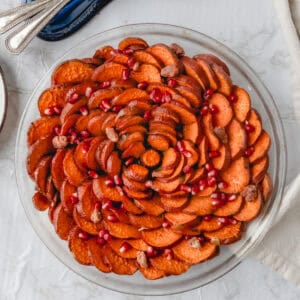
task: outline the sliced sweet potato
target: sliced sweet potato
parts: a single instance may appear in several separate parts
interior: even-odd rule
[[[127,69],[127,67],[121,64],[116,63],[112,62],[106,62],[106,63],[96,68],[91,76],[91,79],[98,82],[109,81],[116,79],[122,78],[122,75],[123,71]]]
[[[213,120],[215,128],[216,127],[226,127],[230,122],[233,117],[233,111],[229,102],[226,98],[226,97],[219,93],[214,93],[210,99],[209,104],[214,106],[217,108],[218,112],[213,115]]]
[[[97,162],[103,171],[106,171],[107,161],[109,157],[112,153],[114,149],[114,144],[112,141],[108,140],[104,140],[98,144],[95,154],[95,157]]]
[[[39,162],[34,172],[34,177],[36,184],[37,189],[44,194],[46,193],[47,182],[48,176],[50,173],[50,169],[52,157],[50,156],[44,156]]]
[[[173,78],[178,84],[180,86],[190,87],[191,88],[197,90],[197,92],[201,94],[203,90],[201,86],[198,82],[198,81],[191,77],[186,75],[182,75],[182,74]]]
[[[62,183],[60,191],[60,197],[63,208],[67,214],[72,215],[74,207],[74,203],[71,203],[73,202],[69,200],[71,199],[70,197],[77,192],[77,188],[71,184],[66,180]]]
[[[145,119],[140,116],[136,115],[137,116],[125,116],[117,120],[116,124],[116,128],[118,131],[122,131],[129,127],[143,125],[145,124]]]
[[[45,195],[50,202],[57,201],[56,197],[56,193],[53,183],[51,175],[49,175],[47,179],[46,186],[46,190]]]
[[[109,221],[105,221],[105,225],[112,236],[123,239],[133,238],[137,239],[141,237],[141,234],[136,227],[131,225],[122,223],[120,222],[116,222],[114,223]]]
[[[93,191],[97,198],[100,199],[105,198],[118,202],[122,201],[122,196],[119,191],[116,187],[108,187],[105,183],[106,177],[101,176],[101,177],[98,178],[93,180]]]
[[[134,142],[130,144],[130,145],[127,149],[126,148],[122,154],[122,158],[132,157],[139,158],[143,155],[142,154],[146,151],[144,144],[141,142]]]
[[[176,89],[180,94],[188,100],[192,107],[198,108],[200,106],[202,98],[200,92],[199,94],[199,90],[184,86],[178,86]]]
[[[86,97],[82,97],[82,98],[73,104],[69,103],[66,103],[62,110],[60,117],[61,123],[61,124],[65,124],[64,123],[68,117],[79,112],[81,107],[85,106],[87,103],[87,99]]]
[[[108,243],[109,245],[117,255],[123,258],[132,259],[136,259],[137,257],[137,252],[138,252],[135,248],[131,248],[124,252],[120,251],[120,249],[124,243],[125,241],[127,244],[127,240],[119,239],[111,239]]]
[[[88,129],[88,124],[91,119],[96,116],[99,116],[103,114],[103,112],[99,110],[92,110],[94,111],[90,111],[90,113],[86,116],[79,116],[76,122],[75,126],[76,130],[80,132]]]
[[[62,124],[61,129],[61,135],[66,135],[68,134],[70,130],[74,128],[78,120],[81,116],[78,114],[72,114],[68,116],[67,116]]]
[[[160,154],[156,151],[152,149],[150,149],[148,150],[142,154],[141,158],[141,162],[147,167],[153,168],[159,164],[161,159]]]
[[[187,140],[182,140],[182,142],[184,145],[184,149],[189,152],[189,156],[186,159],[186,164],[189,166],[193,166],[198,162],[199,156],[198,152],[193,143]]]
[[[202,197],[207,197],[209,196],[216,191],[217,187],[216,185],[209,187],[205,187],[204,189],[199,191],[197,194],[197,196]]]
[[[202,177],[203,179],[203,177],[205,173],[205,168],[203,167],[199,168],[195,170],[194,170],[190,173],[191,175],[186,182],[193,184],[198,182]]]
[[[181,197],[173,198],[161,197],[161,199],[160,200],[164,208],[167,212],[174,212],[179,211],[186,205],[188,201],[188,197],[187,196],[183,196]]]
[[[56,232],[62,240],[67,240],[70,232],[75,225],[73,218],[67,214],[64,210],[61,203],[55,209],[53,215],[53,221],[54,227]]]
[[[91,135],[96,136],[104,135],[103,131],[102,130],[102,125],[104,121],[105,121],[107,116],[103,113],[104,114],[97,115],[88,120],[87,129],[91,134]]]
[[[91,264],[91,260],[89,254],[88,245],[88,241],[79,237],[79,235],[82,231],[79,227],[75,226],[70,232],[69,236],[68,237],[68,242],[69,248],[75,259],[80,263],[85,265],[89,265]]]
[[[153,117],[155,121],[161,121],[165,120],[164,124],[165,123],[168,124],[173,127],[180,121],[180,117],[178,113],[171,109],[166,107],[160,106],[158,106],[151,111]]]
[[[105,260],[104,255],[102,250],[102,246],[99,245],[96,238],[91,238],[87,241],[88,247],[88,251],[91,263],[99,270],[102,272],[107,273],[108,273],[111,271],[111,267],[110,266]]]
[[[197,144],[201,138],[201,129],[198,122],[193,122],[195,123],[188,124],[183,126],[183,138],[186,140],[188,140],[195,144]]]
[[[91,77],[93,73],[95,68],[93,65],[82,62],[84,61],[78,60],[70,60],[64,62],[57,67],[54,71],[51,79],[52,85],[66,84],[68,83],[72,84],[80,82],[89,80]]]
[[[122,53],[115,53],[117,54],[113,54],[109,60],[110,61],[106,61],[106,63],[110,62],[119,63],[117,64],[127,65],[128,63],[128,59],[130,58],[126,55]]]
[[[89,109],[92,109],[99,108],[100,105],[102,101],[106,99],[109,100],[110,100],[119,95],[122,91],[118,88],[113,88],[109,89],[102,89],[98,90],[92,94],[93,95],[89,98],[88,105]]]
[[[257,197],[255,200],[251,201],[244,201],[244,205],[239,212],[233,215],[234,218],[239,221],[248,222],[256,218],[260,212],[263,204],[263,200],[260,192],[259,192]]]
[[[125,169],[124,168],[124,173],[127,177],[137,181],[141,181],[143,182],[147,180],[149,172],[148,169],[140,165],[136,164],[133,164],[131,165]]]
[[[34,174],[33,174],[38,164],[42,157],[48,154],[50,154],[54,152],[54,148],[52,142],[52,136],[47,136],[49,137],[42,138],[37,140],[34,144],[29,147],[29,149],[27,157],[27,171],[29,175],[33,178]]]
[[[164,153],[162,163],[162,168],[165,169],[175,169],[179,163],[180,158],[180,154],[179,153],[176,149],[171,147]]]
[[[144,200],[134,199],[134,202],[136,205],[138,207],[144,212],[147,214],[155,216],[158,216],[164,213],[164,209],[159,199],[160,198],[154,197],[156,198],[152,198],[151,201],[147,200]]]
[[[151,54],[143,50],[138,50],[133,53],[133,55],[134,59],[139,62],[145,64],[149,64],[153,65],[159,69],[163,68],[162,67],[162,63],[156,58]]]
[[[235,117],[238,121],[243,122],[245,121],[251,108],[251,100],[249,95],[247,91],[237,86],[234,86],[232,90],[232,94],[236,97],[237,101],[233,103],[233,108],[235,116]]]
[[[152,108],[151,104],[148,103],[148,101],[142,100],[133,100],[129,102],[128,105],[129,108],[136,108],[141,111],[145,112],[151,110]]]
[[[266,175],[265,175],[261,185],[262,191],[262,195],[265,203],[266,202],[267,202],[272,194],[273,188],[272,180],[269,174],[267,172]]]
[[[260,135],[262,131],[262,124],[261,119],[259,115],[256,111],[256,110],[252,108],[249,112],[248,116],[247,117],[247,122],[248,124],[253,126],[253,131],[248,133],[248,141],[247,141],[249,146],[253,145],[256,142]]]
[[[96,67],[102,64],[103,62],[103,60],[101,59],[96,58],[92,58],[88,57],[89,58],[84,58],[80,60],[83,61],[85,63],[93,65]]]
[[[214,167],[219,170],[226,169],[230,163],[231,157],[231,155],[229,147],[226,145],[221,145],[220,149],[219,147],[220,156],[214,158],[213,157],[211,161]]]
[[[122,105],[126,105],[132,100],[139,100],[148,99],[149,97],[148,93],[146,91],[136,88],[129,88],[124,91],[119,95],[114,98],[111,103],[113,105],[111,106]]]
[[[144,135],[139,132],[135,132],[128,135],[122,136],[117,145],[118,148],[122,151],[123,151],[127,148],[132,144],[136,142],[144,142]]]
[[[148,47],[148,43],[144,40],[142,38],[136,37],[128,37],[119,42],[118,48],[121,50],[124,50],[131,47],[132,46],[138,46],[142,48],[146,48]]]
[[[127,196],[131,198],[136,200],[137,199],[147,199],[151,198],[152,194],[152,192],[151,190],[141,191],[137,191],[129,189],[126,185],[125,187],[124,185],[123,190]]]
[[[74,207],[73,213],[73,217],[75,222],[80,229],[92,235],[98,235],[98,234],[100,230],[103,226],[101,222],[99,223],[95,223],[91,221],[87,220],[80,215],[76,207]]]
[[[109,263],[111,267],[112,272],[122,275],[131,275],[135,273],[137,269],[136,265],[135,260],[123,258],[117,255],[108,244],[107,244],[103,246],[102,251],[103,255]]]
[[[212,64],[211,67],[215,74],[218,79],[219,83],[218,91],[223,94],[223,95],[228,96],[231,94],[232,88],[232,82],[230,76],[225,72],[223,68],[216,64]]]
[[[186,164],[186,158],[181,154],[180,156],[178,165],[175,167],[173,172],[168,176],[164,176],[162,179],[161,176],[158,176],[158,177],[165,182],[169,182],[172,181],[177,178],[182,174],[182,171],[184,167]],[[154,175],[154,172],[153,171],[152,176]],[[157,177],[157,172],[155,174]],[[163,172],[164,170],[160,171]]]
[[[197,220],[198,222],[198,217],[197,215],[193,215],[180,212],[169,212],[165,214],[165,218],[171,223],[174,225],[187,225],[192,226]]]
[[[170,275],[179,275],[187,271],[189,267],[189,265],[183,262],[173,259],[169,260],[167,257],[161,256],[160,256],[150,259],[151,265],[156,268],[163,271],[165,274]]]
[[[139,270],[146,279],[151,280],[155,280],[161,278],[165,276],[165,272],[154,267],[150,266],[146,268],[141,268],[140,266]]]
[[[132,200],[125,196],[123,196],[121,201],[123,206],[124,206],[125,210],[130,213],[135,214],[137,215],[142,213],[143,212],[139,207],[134,204]]]
[[[128,239],[130,240],[125,240],[135,249],[141,251],[146,251],[149,245],[146,244],[143,240],[144,239]]]
[[[211,239],[212,238],[217,238],[223,246],[224,245],[230,244],[232,243],[239,240],[241,238],[243,230],[243,223],[241,222],[237,222],[237,224],[229,224],[224,226],[220,229],[212,232],[206,232],[205,231],[204,236]]]
[[[102,47],[98,49],[97,49],[93,57],[94,58],[99,59],[103,59],[107,60],[111,58],[112,54],[112,52],[114,49],[112,46],[108,45]]]
[[[162,82],[159,69],[153,65],[149,64],[143,64],[137,69],[139,70],[131,72],[130,77],[136,81],[139,82],[143,82],[145,81],[150,83],[157,82]]]
[[[200,224],[195,227],[194,228],[194,229],[199,231],[200,232],[208,232],[215,231],[223,227],[223,224],[220,222],[219,222],[217,217],[212,216],[210,220],[209,221],[205,220],[202,220]]]
[[[166,151],[170,146],[170,143],[168,139],[164,136],[157,134],[150,134],[147,139],[147,141],[152,148],[156,150],[162,151]]]
[[[150,245],[156,247],[167,247],[172,245],[179,240],[182,236],[183,235],[173,232],[171,229],[167,228],[160,228],[151,230],[143,231],[142,232],[142,237],[145,242]]]
[[[214,55],[209,53],[210,54],[201,54],[197,55],[197,58],[203,59],[203,60],[207,61],[210,65],[215,64],[219,65],[230,77],[230,71],[226,64],[218,57]]]
[[[133,180],[130,178],[129,178],[124,174],[122,174],[122,176],[123,184],[129,188],[135,191],[145,191],[146,189],[145,183],[142,183],[138,181]]]
[[[237,213],[242,210],[243,210],[244,202],[242,197],[241,196],[237,196],[237,197],[235,200],[231,201],[229,201],[225,204],[214,211],[214,215],[219,216],[228,216],[233,215]]]
[[[163,222],[163,218],[161,217],[157,217],[149,215],[141,215],[137,216],[132,214],[129,214],[129,217],[130,223],[138,228],[143,228],[152,229],[157,228],[161,226]]]
[[[169,141],[170,145],[174,147],[174,145],[175,147],[177,142],[176,133],[172,134],[164,130],[163,129],[163,125],[162,128],[158,130],[150,130],[149,132],[151,136],[157,136],[163,138],[164,138]]]
[[[166,103],[161,106],[172,111],[177,114],[180,118],[181,122],[184,124],[191,124],[197,122],[196,116],[195,115],[192,111],[175,101],[171,101],[170,103]]]
[[[203,116],[202,119],[203,130],[207,139],[209,149],[212,151],[216,151],[218,150],[220,146],[220,142],[213,130],[213,118],[211,113],[207,113],[209,114]]]
[[[89,148],[87,152],[86,161],[87,167],[90,169],[94,170],[98,170],[99,168],[98,161],[97,163],[96,157],[96,153],[100,143],[104,140],[104,137],[100,136],[102,137],[98,137],[92,138],[90,142],[89,143]],[[106,151],[106,149],[103,149],[103,151]],[[105,157],[106,161],[107,161],[106,155]],[[108,155],[108,154],[109,153],[105,154]],[[106,171],[106,168],[105,169]]]
[[[119,132],[119,136],[130,134],[135,132],[139,132],[143,134],[144,134],[148,131],[147,130],[144,126],[140,125],[134,125],[136,126],[131,126],[127,127],[123,130]]]
[[[199,167],[203,166],[207,163],[208,159],[208,141],[206,137],[204,136],[199,145],[199,158],[198,165]]]
[[[196,61],[186,56],[184,56],[181,58],[181,62],[183,63],[185,70],[186,73],[193,78],[199,83],[203,90],[205,90],[208,88],[209,84],[208,78],[207,77],[204,71]]]
[[[231,158],[234,159],[238,157],[243,154],[246,148],[247,144],[247,135],[245,130],[243,126],[240,122],[233,118],[227,129],[228,141],[229,149],[230,147]]]
[[[266,173],[269,165],[269,159],[267,155],[265,155],[254,163],[250,168],[252,180],[255,184],[257,184],[262,181],[265,176]]]
[[[177,189],[182,182],[182,178],[178,177],[164,182],[163,183],[162,179],[155,180],[151,182],[151,187],[152,189],[161,193],[169,193],[174,191],[177,190]]]
[[[256,142],[253,146],[254,147],[254,151],[249,157],[250,164],[255,162],[264,156],[265,156],[269,149],[271,145],[271,140],[268,134],[266,131],[262,131],[261,135],[259,137]]]
[[[32,201],[35,208],[40,211],[44,211],[49,208],[50,203],[46,197],[41,193],[39,192],[35,192],[32,198]]]
[[[199,248],[194,248],[190,245],[188,240],[183,240],[177,245],[173,248],[174,253],[177,258],[181,260],[190,265],[199,263],[207,260],[211,258],[216,255],[218,251],[218,247],[217,246],[210,243],[206,243],[202,246]]]
[[[175,137],[176,140],[176,135],[177,133],[174,127],[170,125],[159,122],[155,120],[154,120],[150,122],[149,131],[154,133],[152,134],[155,134],[157,132],[166,132],[167,134],[172,136],[171,138]]]
[[[250,174],[249,163],[247,159],[243,157],[241,157],[237,159],[232,161],[231,162],[230,166],[225,170],[221,172],[221,176],[224,181],[228,183],[228,186],[225,188],[221,188],[222,192],[229,193],[238,193],[242,191],[248,184],[250,180]]]
[[[203,216],[207,215],[212,214],[214,210],[214,206],[212,204],[212,200],[209,196],[207,197],[200,197],[197,195],[193,196],[192,196],[189,203],[188,204],[183,210],[184,213],[194,214],[199,216]]]
[[[117,175],[120,173],[121,169],[121,160],[117,151],[113,151],[108,158],[106,164],[106,171],[109,176],[112,176]]]

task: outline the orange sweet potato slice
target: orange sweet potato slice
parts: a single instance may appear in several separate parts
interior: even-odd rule
[[[141,251],[146,251],[149,245],[146,244],[143,240],[144,239],[130,239],[125,241],[127,242],[135,249]]]
[[[147,139],[147,141],[152,148],[156,150],[162,151],[166,151],[170,146],[170,143],[168,139],[164,136],[157,134],[150,134]]]
[[[120,249],[125,241],[126,243],[127,241],[128,240],[118,239],[111,239],[108,243],[109,245],[117,255],[123,258],[132,259],[136,259],[137,257],[137,252],[138,252],[135,248],[131,248],[124,252],[120,251]]]
[[[154,120],[150,122],[149,131],[154,134],[157,132],[159,132],[164,133],[164,132],[168,134],[169,137],[169,135],[173,136],[171,138],[173,139],[174,135],[175,137],[177,133],[175,129],[175,128],[167,124],[165,124]],[[176,140],[176,137],[175,138]]]
[[[262,197],[260,192],[259,191],[258,196],[255,200],[251,201],[244,201],[244,205],[240,211],[233,216],[236,220],[246,222],[248,222],[256,218],[260,212],[262,207],[263,202]]]
[[[172,181],[180,176],[184,167],[186,163],[186,159],[181,153],[179,162],[178,164],[174,170],[174,171],[171,175],[167,177],[161,178],[161,180],[165,180],[163,181],[168,182]]]
[[[113,105],[111,106],[122,105],[127,105],[131,100],[148,99],[149,97],[148,93],[146,91],[136,88],[129,88],[124,91],[119,95],[113,99],[111,103]]]
[[[249,159],[250,163],[254,163],[255,162],[264,156],[265,156],[269,149],[271,145],[271,140],[268,134],[264,131],[262,131],[261,135],[253,146],[254,147],[254,151],[252,155],[249,156]]]
[[[212,64],[211,67],[215,74],[218,79],[219,83],[218,91],[226,96],[228,96],[231,94],[232,88],[232,82],[230,77],[223,69],[223,68],[216,64]]]
[[[118,79],[123,77],[122,76],[123,71],[127,69],[127,67],[121,64],[116,63],[112,62],[106,62],[106,63],[96,68],[93,73],[91,77],[92,80],[97,82],[110,81],[114,79]]]
[[[137,214],[137,215],[142,213],[143,212],[139,207],[134,204],[132,200],[125,196],[123,196],[121,201],[126,211],[133,214]]]
[[[66,103],[62,110],[60,117],[61,122],[63,125],[67,118],[73,114],[78,113],[81,107],[85,106],[87,103],[87,99],[84,97],[82,98],[73,104],[69,103]]]
[[[272,194],[273,188],[272,180],[269,174],[267,172],[266,175],[265,175],[261,185],[262,191],[262,195],[265,203],[266,202],[267,202]]]
[[[182,178],[178,177],[171,180],[164,182],[160,179],[152,181],[151,186],[152,189],[161,193],[169,193],[174,191],[177,190],[177,189],[182,182]]]
[[[78,197],[79,201],[76,207],[81,216],[89,220],[90,220],[96,204],[98,199],[96,197],[93,192],[92,187],[92,182],[88,182],[81,185],[78,189]]]
[[[44,193],[46,193],[47,181],[48,176],[50,173],[50,168],[52,157],[50,156],[46,156],[42,158],[38,164],[37,167],[34,172],[34,177],[36,184],[37,189],[41,192]]]
[[[74,128],[75,126],[75,125],[80,117],[80,115],[76,114],[72,114],[68,116],[67,116],[63,122],[61,128],[61,135],[67,135],[69,132],[69,130]]]
[[[99,168],[99,166],[96,160],[96,152],[99,145],[104,139],[104,137],[94,137],[96,138],[92,138],[89,143],[89,149],[86,155],[86,164],[87,168],[94,170],[98,170]]]
[[[212,214],[214,210],[214,206],[212,204],[212,199],[209,197],[200,197],[197,195],[194,196],[193,195],[188,204],[183,210],[184,213],[194,214],[199,216],[203,216],[207,215]]]
[[[151,111],[153,117],[155,121],[165,121],[163,122],[173,127],[174,126],[180,121],[178,113],[166,107],[160,106],[158,106]]]
[[[248,115],[247,120],[248,124],[252,125],[254,130],[252,132],[248,133],[248,145],[253,145],[257,140],[261,134],[262,130],[262,126],[261,119],[258,113],[253,109],[251,109]]]
[[[84,61],[78,60],[71,60],[64,62],[57,67],[54,71],[52,75],[51,82],[52,80],[52,85],[55,85],[71,83],[72,84],[80,82],[89,80],[91,77],[93,73],[95,68],[93,65],[82,62]]]
[[[183,63],[185,70],[186,73],[193,78],[199,83],[203,90],[205,90],[208,88],[209,84],[208,78],[207,77],[204,71],[196,61],[186,56],[184,56],[181,58],[181,62]]]
[[[95,223],[88,220],[82,217],[81,216],[78,212],[77,208],[75,206],[73,212],[73,217],[75,222],[80,229],[92,235],[98,235],[98,234],[100,230],[103,226],[102,223]]]
[[[67,214],[64,210],[61,203],[55,209],[53,215],[53,221],[54,227],[56,232],[62,240],[67,240],[70,232],[71,230],[75,225],[73,218]]]
[[[117,175],[120,173],[121,169],[121,160],[117,151],[113,151],[110,155],[107,160],[106,167],[106,171],[109,176],[112,176]]]
[[[139,270],[146,279],[151,280],[155,280],[161,278],[165,276],[165,272],[154,267],[150,266],[146,268],[141,268],[140,266]]]
[[[143,182],[147,180],[149,172],[148,169],[140,165],[136,164],[132,164],[124,170],[124,173],[127,177],[137,181],[141,181]]]
[[[169,141],[169,142],[173,147],[175,146],[177,142],[176,133],[173,134],[164,130],[166,128],[162,127],[165,125],[162,125],[160,129],[156,130],[150,130],[150,132],[151,136],[155,136],[155,135],[165,139]]]
[[[165,218],[171,223],[174,225],[187,225],[191,226],[193,224],[197,221],[198,221],[198,217],[195,215],[188,214],[180,212],[169,212],[165,214]]]
[[[150,105],[147,101],[143,100],[133,100],[129,102],[128,105],[129,108],[137,108],[139,110],[144,112],[152,109],[151,103]]]
[[[246,132],[244,128],[240,122],[235,119],[232,119],[231,123],[229,125],[227,130],[228,140],[228,144],[229,146],[232,159],[234,159],[238,157],[242,154],[243,154],[246,148],[247,142],[247,137]]]
[[[106,170],[107,162],[107,161],[109,157],[112,153],[114,149],[114,144],[112,141],[108,140],[101,141],[97,148],[95,153],[95,157],[97,162],[101,168],[101,169],[105,171]]]
[[[141,158],[141,162],[147,167],[153,168],[159,164],[161,159],[160,154],[156,151],[152,149],[150,149],[148,150],[142,154]]]
[[[75,226],[70,232],[68,239],[68,242],[69,248],[75,259],[80,263],[85,265],[89,265],[91,264],[91,260],[89,254],[88,245],[88,241],[79,237],[80,232],[81,234],[81,230],[79,227]]]
[[[76,186],[80,186],[83,181],[87,178],[85,174],[81,172],[79,168],[77,166],[74,160],[74,150],[70,149],[66,152],[63,162],[63,168],[65,175],[70,183]]]
[[[205,237],[210,238],[217,238],[223,246],[224,245],[230,244],[232,243],[239,240],[241,238],[243,230],[243,226],[242,222],[237,222],[237,224],[229,224],[224,226],[220,229],[212,232],[206,232],[204,233]]]
[[[111,55],[113,56],[109,59],[109,62],[113,62],[116,63],[126,65],[128,64],[128,59],[130,58],[126,55],[121,53],[116,53],[118,54]],[[108,61],[106,62],[107,63],[108,63]]]
[[[139,132],[136,132],[132,133],[127,136],[122,136],[117,145],[120,150],[123,151],[127,148],[133,143],[138,142],[143,142],[144,140],[144,135]]]
[[[144,64],[148,64],[153,65],[159,69],[163,68],[162,67],[162,63],[156,58],[151,54],[143,50],[138,50],[133,53],[133,55],[134,59],[139,62]]]
[[[230,104],[228,100],[222,94],[218,93],[214,93],[210,99],[209,104],[214,106],[216,107],[218,111],[217,113],[213,115],[214,126],[217,127],[226,127],[230,122],[233,116],[233,112]]]
[[[129,178],[124,174],[122,174],[122,178],[124,185],[131,189],[135,191],[145,191],[146,189],[146,188],[145,184],[138,181],[133,180],[130,178]]]
[[[170,260],[163,256],[160,256],[150,259],[151,265],[156,268],[163,271],[165,274],[170,275],[179,275],[187,271],[189,267],[189,265],[183,262],[173,259]]]
[[[88,251],[91,263],[99,270],[102,272],[107,273],[108,273],[111,271],[111,267],[110,266],[105,260],[104,255],[102,250],[102,246],[99,245],[96,238],[92,238],[87,241],[88,247]]]
[[[88,57],[89,58],[84,58],[80,60],[83,61],[85,63],[93,65],[96,67],[102,64],[103,62],[103,60],[101,59],[96,58],[92,58]]]
[[[119,95],[122,91],[118,88],[112,88],[110,89],[100,89],[93,93],[88,102],[88,106],[90,110],[91,109],[99,108],[100,105],[103,100],[106,99],[110,100]]]
[[[252,181],[256,184],[257,184],[262,181],[265,176],[266,173],[269,165],[269,159],[267,155],[265,155],[254,163],[250,168],[251,172]]]
[[[133,125],[135,126],[131,126],[127,127],[123,130],[119,132],[119,136],[120,136],[133,133],[135,132],[139,132],[143,134],[144,134],[148,131],[147,130],[144,126],[140,125]]]
[[[103,59],[107,60],[111,58],[112,56],[112,52],[114,49],[112,46],[108,45],[102,47],[98,49],[97,49],[93,57],[94,58],[99,59]]]
[[[243,208],[242,208],[244,204],[243,198],[241,196],[237,196],[237,197],[235,200],[231,201],[229,201],[225,204],[214,211],[214,215],[219,216],[228,216],[233,215],[237,213],[241,210],[243,210]]]
[[[197,144],[201,138],[201,130],[198,122],[193,122],[195,123],[188,124],[183,126],[183,138],[186,140],[188,140],[195,144]]]
[[[156,82],[160,83],[162,82],[159,69],[153,65],[149,64],[143,64],[137,69],[139,70],[131,72],[130,77],[136,81],[138,82],[142,82],[145,81],[151,83]]]
[[[60,195],[61,201],[64,211],[70,215],[72,215],[74,207],[74,205],[71,200],[70,202],[70,197],[75,193],[77,192],[77,188],[71,184],[66,180],[61,184]]]
[[[101,176],[101,177],[98,178],[93,180],[93,191],[97,198],[99,199],[106,198],[117,202],[122,201],[122,196],[119,191],[116,187],[108,187],[105,183],[106,177]]]
[[[182,74],[173,78],[179,84],[177,85],[187,87],[197,90],[198,91],[196,92],[201,94],[203,90],[201,86],[198,82],[198,81],[191,77],[186,75],[182,75]]]
[[[107,117],[107,115],[103,113],[104,114],[97,115],[93,117],[89,120],[87,125],[87,129],[91,134],[91,135],[95,136],[99,136],[104,134],[102,130],[102,125],[106,119]]]
[[[116,222],[114,223],[109,221],[105,221],[105,225],[112,236],[123,239],[133,238],[137,239],[141,237],[141,234],[136,227],[132,225],[126,224],[120,222]]]
[[[206,137],[204,136],[200,143],[198,148],[199,152],[199,158],[198,165],[199,167],[203,166],[207,163],[208,159],[208,141]]]
[[[212,151],[216,151],[218,150],[220,146],[220,142],[219,140],[213,131],[213,125],[212,114],[211,113],[207,113],[209,114],[203,116],[202,119],[202,123],[204,132],[207,139],[207,141],[209,145],[209,149]]]
[[[212,216],[211,219],[212,220],[206,221],[207,220],[202,220],[200,224],[193,228],[196,230],[200,232],[208,232],[215,231],[223,227],[223,224],[220,222],[219,222],[217,217]]]
[[[251,108],[251,100],[249,95],[247,91],[237,86],[234,86],[232,90],[232,94],[237,98],[237,101],[233,103],[233,108],[235,116],[235,117],[238,121],[243,122],[245,121]]]
[[[175,101],[171,101],[170,103],[166,103],[161,106],[172,111],[177,114],[180,118],[181,122],[184,124],[191,124],[197,122],[196,116],[195,115],[192,111],[185,107],[181,104]]]
[[[173,248],[174,253],[177,258],[181,260],[190,265],[199,263],[207,260],[211,258],[216,255],[218,251],[218,247],[210,243],[206,243],[202,246],[199,248],[194,248],[190,245],[188,240],[183,240],[177,245]]]
[[[186,182],[192,183],[190,184],[196,183],[203,177],[205,172],[205,168],[203,167],[197,169],[192,171],[193,172],[189,174],[191,175],[189,176],[187,181]]]
[[[197,55],[197,58],[203,59],[203,60],[207,61],[210,65],[215,64],[219,65],[230,77],[230,71],[226,64],[218,57],[214,55],[209,53],[210,54],[201,54]]]
[[[150,245],[156,247],[167,247],[172,245],[179,240],[182,236],[183,235],[173,232],[171,229],[167,228],[160,228],[151,230],[143,231],[142,232],[142,237],[145,242]]]
[[[231,157],[230,151],[228,146],[227,145],[223,145],[219,148],[220,156],[214,158],[213,157],[211,161],[214,167],[219,170],[226,169],[230,163]]]
[[[157,228],[161,226],[163,222],[163,218],[149,215],[141,215],[137,216],[132,214],[129,214],[129,219],[130,223],[138,228],[143,228],[152,229]]]
[[[30,146],[35,143],[38,139],[47,137],[48,136],[53,134],[54,128],[56,126],[60,124],[60,120],[59,117],[51,117],[53,118],[46,117],[42,117],[42,118],[36,120],[36,121],[32,122],[27,134],[27,142],[28,146]]]
[[[164,208],[167,212],[174,212],[179,211],[187,204],[188,200],[187,196],[183,196],[181,197],[173,198],[161,197],[161,202]]]
[[[151,198],[152,194],[152,192],[151,190],[147,191],[137,191],[129,189],[126,185],[125,187],[124,185],[123,190],[127,196],[131,198],[136,200],[137,199],[147,199]]]
[[[124,50],[131,47],[132,46],[138,46],[142,48],[146,48],[148,47],[148,43],[144,40],[142,38],[136,37],[128,37],[119,42],[118,48],[121,50]]]
[[[116,129],[119,131],[125,130],[126,128],[134,126],[143,125],[145,124],[145,119],[140,116],[125,116],[120,119],[117,120],[116,125]]]
[[[35,192],[32,198],[32,201],[35,208],[40,211],[44,211],[49,208],[50,203],[49,202],[47,198],[41,193],[39,192]]]
[[[146,150],[143,143],[141,142],[132,142],[129,147],[122,153],[122,158],[131,157],[139,158]]]
[[[135,202],[136,206],[140,208],[141,210],[150,215],[157,216],[162,215],[160,214],[164,213],[164,208],[163,208],[161,203],[160,203],[159,199],[155,198],[152,198],[151,201],[147,200],[134,199],[134,204]]]
[[[136,262],[135,260],[123,258],[116,254],[108,244],[107,244],[103,246],[102,251],[105,258],[109,263],[111,267],[112,272],[122,275],[130,275],[134,274],[137,270]]]
[[[186,140],[182,140],[182,141],[184,145],[185,150],[188,151],[190,156],[186,158],[186,162],[188,166],[193,166],[198,162],[199,156],[197,149],[194,146],[191,141]]]
[[[29,148],[28,154],[27,157],[27,171],[29,175],[33,178],[34,172],[38,164],[42,157],[55,151],[52,142],[52,136],[47,136],[49,137],[42,138],[38,140],[32,145]]]
[[[247,159],[243,157],[241,157],[237,159],[232,161],[231,162],[230,166],[225,170],[221,172],[221,176],[224,181],[228,183],[228,187],[222,189],[221,188],[222,192],[229,193],[238,193],[242,191],[249,183],[250,179],[250,174],[249,163]]]
[[[103,114],[103,112],[99,110],[93,110],[92,112],[91,110],[87,116],[79,116],[77,120],[76,121],[75,126],[76,130],[80,132],[88,129],[88,124],[91,119],[96,116],[99,116]]]
[[[180,94],[188,100],[192,107],[198,108],[200,106],[201,102],[201,95],[197,89],[194,89],[190,87],[182,86],[178,86],[176,89]]]

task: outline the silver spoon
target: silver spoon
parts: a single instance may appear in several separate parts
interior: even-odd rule
[[[13,8],[3,12],[0,12],[0,33],[4,33],[14,27],[21,22],[29,18],[43,10],[52,0],[40,0],[27,4],[20,5],[19,7]]]
[[[47,24],[66,4],[72,0],[58,0],[50,6],[46,10],[41,12],[28,21],[23,25],[15,31],[10,34],[5,40],[6,48],[11,52],[15,54],[21,53],[28,45],[32,40]]]

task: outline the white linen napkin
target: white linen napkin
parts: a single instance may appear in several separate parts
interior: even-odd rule
[[[276,223],[269,231],[259,247],[254,251],[253,255],[279,273],[286,279],[300,286],[300,235],[299,231],[300,227],[300,173],[286,189],[284,193],[284,197]],[[300,106],[300,43],[298,34],[300,33],[300,0],[273,0],[282,28],[290,54],[292,63],[292,68],[293,104],[295,108],[295,112],[299,112]],[[292,161],[293,157],[288,158]],[[300,116],[298,116],[300,124]]]

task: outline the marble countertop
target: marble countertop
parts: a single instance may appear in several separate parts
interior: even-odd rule
[[[253,67],[276,99],[285,128],[288,142],[297,134],[297,119],[300,115],[300,111],[295,111],[291,105],[290,60],[276,15],[272,5],[272,0],[200,0],[191,0],[187,1],[171,0],[114,0],[97,15],[91,22],[75,35],[61,42],[49,43],[36,39],[24,53],[19,56],[14,56],[7,53],[2,39],[0,43],[0,64],[4,70],[8,86],[8,113],[6,122],[0,137],[0,233],[2,239],[0,246],[0,300],[27,299],[35,300],[54,299],[147,299],[151,297],[139,297],[119,294],[96,286],[86,281],[69,270],[50,253],[36,235],[27,220],[17,194],[17,189],[14,177],[14,152],[15,138],[19,121],[28,97],[39,80],[53,63],[68,49],[77,43],[83,38],[103,30],[130,23],[149,22],[166,23],[188,27],[212,36],[233,49]],[[222,278],[202,288],[183,294],[172,296],[172,299],[207,299],[211,300],[256,299],[282,299],[287,300],[300,299],[300,290],[254,259],[248,257],[238,267]],[[289,149],[288,155],[293,157],[293,163],[289,164],[288,181],[299,171],[300,157],[295,155],[297,149]],[[18,0],[1,0],[0,9],[6,9],[17,4]],[[159,297],[159,299],[167,299],[170,297]]]

